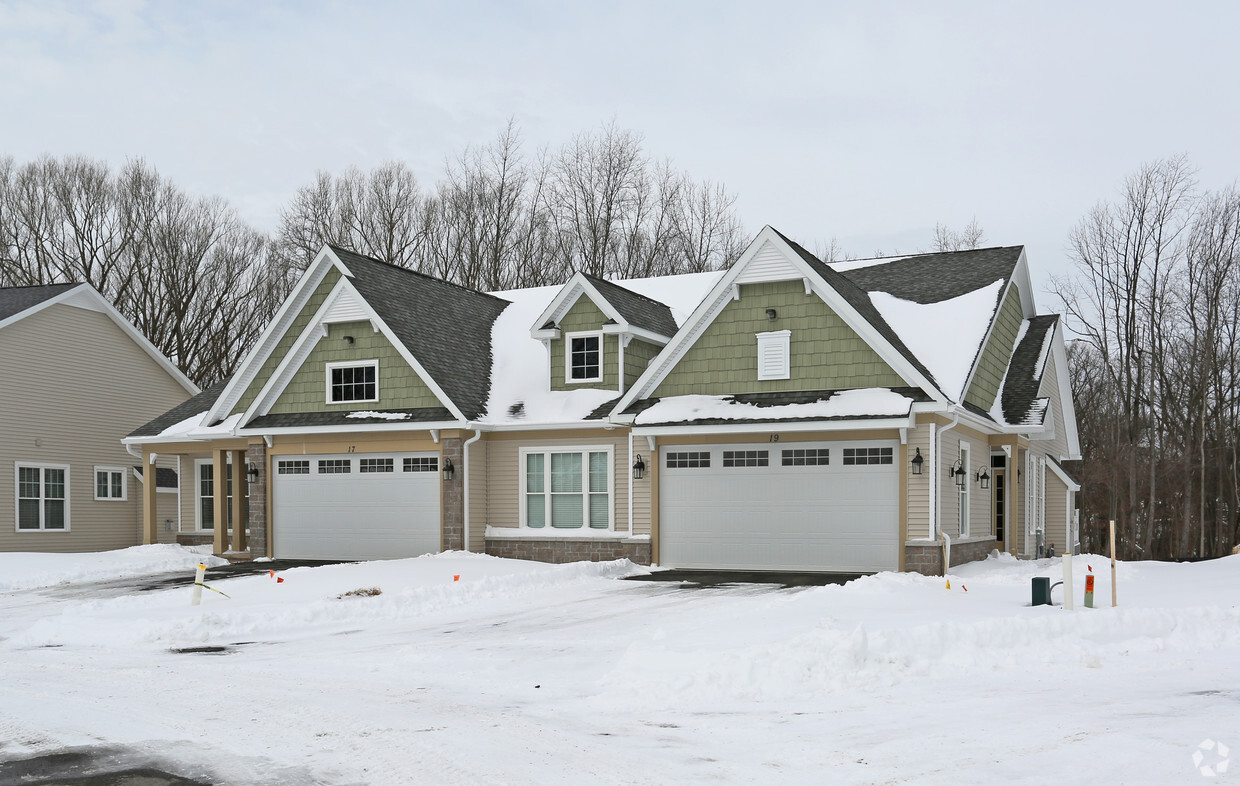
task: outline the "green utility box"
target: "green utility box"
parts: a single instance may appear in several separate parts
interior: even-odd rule
[[[1051,605],[1050,577],[1032,577],[1032,606],[1043,605]]]

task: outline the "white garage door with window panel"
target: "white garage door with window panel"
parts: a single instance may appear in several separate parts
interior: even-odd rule
[[[659,563],[666,567],[713,569],[863,572],[898,569],[899,544],[899,450],[897,441],[777,443],[664,447],[660,451]]]
[[[432,453],[350,454],[277,456],[273,460],[273,552],[276,558],[301,559],[387,559],[417,556],[440,551],[440,479],[438,454]]]

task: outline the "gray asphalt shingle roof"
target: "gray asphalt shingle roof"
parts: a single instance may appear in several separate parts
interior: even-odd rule
[[[0,288],[0,320],[6,319],[76,287],[84,286],[80,283]]]
[[[1042,422],[1046,406],[1037,397],[1045,367],[1041,364],[1046,337],[1055,327],[1059,320],[1059,315],[1039,315],[1028,320],[1028,328],[1013,352],[1003,384],[1001,404],[1005,422],[1016,425]]]
[[[388,417],[347,417],[350,413],[346,411],[270,414],[255,418],[247,424],[245,428],[281,428],[319,426],[392,424],[418,422],[428,423],[452,421],[456,418],[444,407],[431,407],[429,408],[395,409],[380,410],[385,414],[394,415],[407,415],[402,420]]]
[[[736,394],[726,397],[736,403],[753,405],[760,408],[799,404],[809,404],[827,400],[844,391],[840,390],[809,391]],[[811,420],[862,420],[870,418],[888,418],[890,414],[873,415],[853,415],[833,417],[779,418],[748,418],[743,422],[793,422]],[[930,401],[930,397],[919,387],[892,387],[891,391],[911,399],[913,403]],[[658,403],[661,399],[657,396],[636,401],[624,410],[625,414],[637,415]],[[736,419],[705,418],[685,421],[677,421],[674,425],[723,425],[737,423]],[[642,423],[646,426],[672,424]]]
[[[156,436],[168,428],[179,423],[196,414],[205,413],[215,402],[224,389],[230,378],[225,378],[205,388],[201,392],[149,422],[131,432],[127,437],[137,437]]]
[[[998,280],[1006,282],[1010,278],[1023,250],[1023,246],[1013,246],[915,255],[844,271],[840,273],[866,292],[883,291],[901,299],[922,304],[940,302],[978,290]]]
[[[509,301],[332,246],[333,251],[353,274],[352,283],[456,406],[470,419],[479,417],[485,412],[489,390],[492,361],[491,331],[494,321],[508,305]]]
[[[612,282],[583,273],[583,275],[614,308],[634,327],[642,328],[667,337],[674,335],[679,330],[670,309],[666,304],[639,294]]]

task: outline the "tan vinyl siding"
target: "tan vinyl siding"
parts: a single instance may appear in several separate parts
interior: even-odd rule
[[[181,469],[179,484],[181,492],[181,532],[193,533],[198,531],[196,514],[198,501],[197,494],[197,479],[196,460],[203,460],[210,461],[212,455],[208,452],[180,455]]]
[[[188,398],[189,393],[104,313],[61,304],[48,307],[0,330],[0,399],[6,408],[0,423],[0,551],[80,552],[123,548],[140,543],[141,488],[131,469],[141,462],[125,450],[120,441],[126,434]],[[16,462],[69,464],[69,531],[16,532]],[[126,487],[126,501],[94,500],[94,466],[122,468]]]
[[[696,394],[719,395],[746,393],[842,389],[899,386],[907,384],[856,332],[815,294],[806,294],[801,281],[740,285],[741,300],[729,302],[653,392],[656,397]],[[790,329],[790,378],[785,380],[757,380],[757,333]],[[778,319],[768,320],[766,309],[775,308]]]
[[[576,332],[598,331],[609,318],[585,295],[580,295],[574,304],[559,322],[562,337],[551,341],[551,389],[559,391],[589,388],[612,390],[619,390],[619,376],[618,337],[614,335],[602,336],[602,382],[566,383],[566,356],[567,334]]]
[[[909,431],[907,449],[909,462],[916,454],[916,449],[920,449],[923,460],[923,470],[921,475],[912,476],[910,467],[906,461],[905,471],[909,473],[907,487],[907,539],[925,539],[929,537],[929,524],[930,520],[929,497],[930,483],[934,474],[930,466],[930,422],[921,422],[917,427]]]
[[[246,410],[250,405],[280,363],[291,349],[296,340],[326,299],[340,278],[340,274],[334,267],[329,270],[285,333],[279,340],[271,354],[262,365],[257,375],[233,408],[233,414]]]
[[[168,490],[160,490],[157,495],[156,543],[176,543],[180,516],[178,506],[178,494],[176,489]],[[136,542],[141,543],[143,518],[141,501],[140,499],[135,511]],[[167,457],[161,455],[157,460],[157,466],[163,468],[176,469],[177,464],[175,456]],[[134,482],[130,489],[141,496],[143,489],[143,483],[138,481],[131,470],[130,475]],[[178,477],[178,483],[183,482]]]
[[[1038,396],[1050,399],[1049,412],[1054,424],[1054,436],[1047,440],[1035,440],[1034,445],[1035,449],[1062,460],[1067,455],[1068,447],[1058,379],[1059,371],[1052,352],[1047,361],[1042,380],[1039,387]]]
[[[942,449],[935,479],[941,496],[941,531],[954,538],[960,537],[960,489],[947,474],[947,469],[954,466],[961,454],[960,443],[965,441],[969,447],[969,463],[966,469],[965,483],[968,490],[969,512],[969,538],[984,537],[993,534],[993,522],[991,518],[990,497],[992,490],[982,490],[974,475],[984,465],[989,473],[990,451],[988,438],[979,432],[959,425],[941,435],[940,445]]]
[[[1068,546],[1067,532],[1068,528],[1067,487],[1049,466],[1046,472],[1045,493],[1046,515],[1045,542],[1048,546],[1053,543],[1056,555],[1064,554]]]
[[[289,381],[270,410],[271,414],[303,413],[307,412],[397,409],[444,406],[441,402],[383,334],[374,332],[369,322],[348,322],[328,325],[328,336],[319,339],[304,363]],[[364,361],[378,360],[378,402],[327,403],[327,363]],[[352,345],[344,340],[344,336],[354,337]]]
[[[468,446],[469,475],[470,481],[469,510],[469,550],[475,553],[485,553],[485,531],[488,518],[488,472],[487,455],[490,443],[484,438]],[[469,435],[466,440],[473,436]]]
[[[627,434],[617,432],[604,432],[608,436],[571,434],[535,439],[522,435],[518,438],[499,438],[488,441],[486,462],[487,480],[486,524],[493,527],[518,528],[520,524],[520,449],[525,448],[585,448],[610,445],[614,447],[614,487],[612,499],[616,532],[628,531],[627,508],[627,496],[631,481],[631,461],[627,453]],[[471,510],[471,520],[477,521]],[[647,512],[646,530],[649,525]]]
[[[628,390],[645,371],[650,361],[661,351],[663,347],[634,338],[624,349],[625,383],[625,389]]]
[[[978,365],[964,400],[986,411],[991,409],[1006,372],[1023,319],[1023,311],[1018,287],[1013,282],[999,309],[994,326],[978,361]]]

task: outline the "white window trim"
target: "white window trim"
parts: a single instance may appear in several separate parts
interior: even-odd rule
[[[71,465],[45,462],[14,461],[14,531],[18,533],[47,533],[67,532],[71,531]],[[63,529],[47,529],[43,527],[44,511],[42,504],[40,506],[40,529],[25,529],[19,528],[20,518],[20,471],[22,467],[27,468],[52,469],[63,469],[65,474],[65,525]],[[42,496],[44,479],[40,472],[40,493]],[[40,495],[40,503],[45,499]]]
[[[959,527],[959,537],[969,537],[971,529],[970,522],[970,514],[971,492],[970,485],[973,481],[971,473],[971,461],[972,455],[971,444],[961,439],[959,443],[959,455],[965,474],[965,483],[959,490],[959,498],[960,510],[958,523]]]
[[[790,330],[785,330],[757,333],[757,380],[781,380],[790,379]],[[777,372],[767,373],[763,362],[764,354],[768,347],[773,347],[782,354],[782,366]]]
[[[566,532],[598,533],[615,531],[615,513],[616,497],[614,445],[605,445],[577,446],[522,447],[519,452],[519,527],[525,533]],[[528,528],[526,510],[527,480],[527,455],[540,454],[548,455],[552,453],[583,453],[583,526],[575,529],[552,527],[550,520],[550,509],[546,513],[544,527]],[[588,455],[595,452],[605,452],[607,456],[608,525],[606,529],[589,527]],[[550,497],[550,458],[544,460],[544,495]]]
[[[380,391],[379,359],[364,360],[325,363],[325,403],[331,405],[349,405],[363,403],[374,403],[379,401]],[[337,368],[346,368],[375,367],[375,397],[367,399],[356,399],[345,401],[333,401],[332,396],[332,371]]]
[[[94,499],[97,501],[107,501],[120,502],[127,501],[127,491],[128,485],[127,478],[127,474],[123,467],[95,465],[92,474]],[[101,472],[109,472],[109,492],[111,487],[111,474],[116,473],[121,475],[121,497],[115,497],[110,496],[102,497],[98,496],[98,488],[97,475]]]
[[[602,382],[605,374],[604,335],[601,331],[579,331],[564,334],[565,360],[565,384],[581,384]],[[572,338],[594,337],[598,339],[599,372],[598,376],[591,378],[572,378]]]

